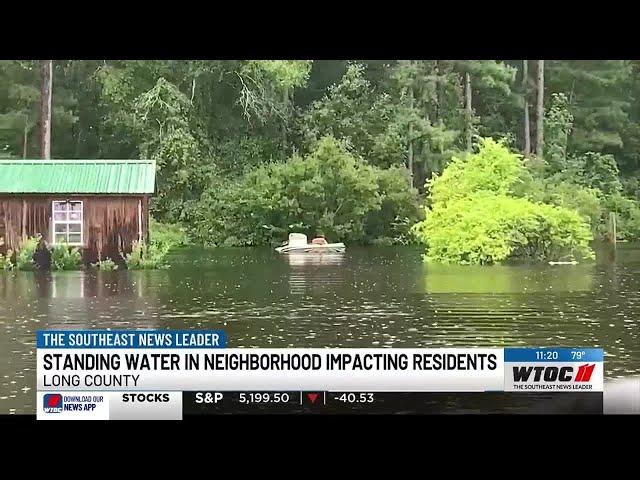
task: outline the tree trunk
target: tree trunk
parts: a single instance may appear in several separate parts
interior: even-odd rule
[[[524,155],[529,156],[531,152],[531,140],[530,125],[529,110],[528,87],[528,60],[523,60],[523,74],[522,83],[524,103]]]
[[[41,144],[41,157],[44,159],[51,159],[51,116],[52,94],[52,60],[41,60],[41,110],[40,114]]]
[[[407,167],[409,172],[410,178],[410,183],[412,187],[414,178],[413,171],[414,156],[413,135],[413,124],[410,120],[408,128],[409,130],[408,155],[408,162]],[[413,86],[409,88],[410,96],[410,112],[413,113],[414,103],[414,95]]]
[[[440,118],[440,84],[439,65],[439,61],[435,59],[435,69],[434,67],[435,75],[435,120],[434,118],[435,123],[438,123]]]
[[[291,101],[289,89],[285,87],[283,95],[283,105],[284,105],[283,109],[285,118],[288,118],[289,108]],[[284,118],[282,121],[282,137],[283,147],[286,152],[287,149],[288,138],[287,131],[287,122]]]
[[[23,159],[26,159],[27,157],[28,134],[28,124],[26,120],[25,122],[23,138]]]
[[[471,78],[468,72],[465,75],[465,109],[467,121],[467,135],[466,142],[467,150],[470,151],[472,150],[472,122],[473,118],[472,101]]]
[[[537,83],[537,88],[536,135],[536,155],[543,158],[544,134],[543,136],[544,128],[544,60],[538,60]]]
[[[563,159],[566,165],[567,162],[567,158],[568,142],[571,127],[566,129],[563,150]],[[575,87],[575,78],[572,83],[572,86],[568,101],[568,108],[571,112],[573,98]]]

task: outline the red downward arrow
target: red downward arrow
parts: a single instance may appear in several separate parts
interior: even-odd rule
[[[307,395],[311,402],[314,404],[319,395],[318,393],[308,393]]]

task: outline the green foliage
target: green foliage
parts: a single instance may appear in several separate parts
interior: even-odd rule
[[[629,121],[630,98],[629,93],[632,70],[630,61],[622,60],[599,60],[563,61],[547,61],[546,67],[547,73],[546,78],[549,91],[566,93],[574,120],[574,125],[569,141],[569,149],[576,153],[591,151],[604,153],[619,154],[624,151],[622,133]]]
[[[382,166],[404,164],[404,148],[402,135],[393,123],[395,113],[393,104],[389,95],[378,93],[365,76],[365,67],[360,64],[350,64],[340,83],[329,87],[328,92],[322,99],[315,102],[301,118],[301,127],[304,144],[311,150],[321,137],[330,136],[342,140],[356,153],[373,165]]]
[[[640,202],[626,197],[618,193],[607,197],[604,201],[604,207],[607,212],[612,212],[616,213],[616,228],[618,238],[623,240],[634,241],[640,240]],[[599,227],[599,232],[603,237],[607,231],[606,224],[607,218],[604,218]]]
[[[440,176],[430,182],[430,208],[426,207],[426,219],[414,225],[413,232],[427,247],[426,260],[444,263],[475,264],[491,264],[517,258],[523,258],[537,261],[573,258],[593,258],[593,253],[588,245],[592,235],[588,224],[580,214],[570,209],[513,197],[516,190],[513,186],[534,183],[521,158],[508,150],[505,146],[490,139],[482,139],[479,144],[479,151],[463,159],[455,158]]]
[[[269,164],[252,171],[235,183],[217,184],[203,195],[202,203],[196,207],[195,220],[190,224],[192,237],[210,244],[231,246],[256,245],[279,243],[292,231],[299,231],[313,236],[320,229],[333,241],[350,241],[363,242],[372,236],[390,236],[401,239],[406,235],[410,225],[419,215],[416,205],[416,192],[409,187],[406,171],[402,168],[380,169],[370,166],[349,152],[345,146],[331,137],[325,137],[318,142],[314,151],[305,157],[293,156],[287,162]],[[383,210],[382,216],[388,220],[377,224],[370,214]]]
[[[397,244],[408,244],[414,240],[410,233],[410,229],[415,222],[422,219],[423,215],[422,209],[418,205],[418,195],[416,189],[408,188],[409,178],[407,170],[402,167],[391,167],[387,169],[376,169],[378,189],[378,193],[381,199],[380,209],[370,211],[367,215],[365,222],[366,239],[371,239],[374,244],[388,243]]]
[[[37,128],[40,103],[40,61],[34,60],[0,60],[0,156],[22,158],[25,150],[27,157],[39,157],[39,139]],[[55,142],[59,138],[65,138],[74,127],[79,118],[74,113],[76,103],[75,92],[69,90],[69,85],[60,81],[66,72],[64,62],[54,62],[53,75],[53,82],[56,86],[56,93],[52,98],[52,122],[57,128],[53,129],[52,152],[54,156],[59,158],[65,154],[64,142]],[[10,155],[2,155],[3,150]],[[59,137],[57,131],[63,132]]]
[[[576,212],[564,208],[534,203],[522,198],[514,198],[503,195],[494,195],[484,192],[453,201],[447,207],[440,205],[427,213],[426,220],[416,225],[416,233],[428,246],[426,260],[443,263],[474,264],[488,264],[499,263],[509,259],[528,259],[536,261],[581,258],[589,259],[594,257],[589,245],[592,236],[588,226]]]
[[[605,212],[605,205],[603,205],[602,193],[599,189],[594,189],[566,182],[556,183],[547,183],[545,194],[542,200],[546,203],[569,209],[575,211],[589,222],[592,232],[598,232]]]
[[[169,267],[165,262],[165,258],[168,252],[167,248],[153,244],[147,244],[135,242],[134,243],[131,253],[126,255],[125,261],[128,269],[133,270],[160,269]]]
[[[622,191],[622,186],[619,176],[619,170],[617,164],[613,155],[605,155],[594,152],[586,152],[580,160],[582,167],[584,182],[589,188],[597,188],[606,195],[612,195]]]
[[[82,255],[77,247],[70,248],[66,243],[58,243],[53,246],[52,251],[52,268],[58,270],[77,270],[82,263]]]
[[[168,252],[173,247],[185,245],[188,243],[188,238],[184,227],[174,224],[168,224],[159,222],[152,217],[150,221],[150,242],[158,246],[161,250],[165,250]]]
[[[427,186],[430,193],[429,198],[434,207],[437,203],[444,207],[450,202],[457,200],[478,192],[487,192],[498,195],[508,195],[512,193],[517,183],[521,181],[526,172],[522,158],[518,155],[512,153],[501,143],[488,138],[480,140],[478,153],[473,154],[466,157],[454,157],[440,176],[434,176],[428,182]]]
[[[573,126],[573,116],[570,110],[569,101],[564,93],[558,93],[552,95],[549,108],[545,111],[544,128],[544,135],[545,141],[544,154],[550,173],[554,173],[566,168],[569,137]]]
[[[126,255],[125,261],[128,269],[138,270],[143,269],[148,269],[169,268],[166,262],[166,258],[173,247],[187,244],[187,236],[185,230],[181,227],[177,225],[170,225],[161,223],[152,218],[150,228],[150,240],[149,244],[134,242],[133,248],[131,253]]]
[[[311,61],[279,60],[246,61],[236,73],[242,84],[239,101],[248,120],[255,118],[262,124],[268,123],[271,117],[286,121],[290,113],[290,95],[295,88],[304,86],[308,79],[311,66]]]
[[[34,270],[35,266],[33,260],[33,256],[36,250],[38,244],[42,236],[37,236],[35,237],[30,237],[23,241],[21,243],[20,247],[16,256],[16,267],[20,270]]]
[[[346,240],[371,242],[380,237],[406,244],[408,226],[420,218],[415,192],[401,186],[401,170],[413,164],[413,184],[422,192],[427,179],[442,172],[453,156],[462,160],[468,131],[483,137],[501,138],[504,146],[523,146],[523,100],[529,101],[533,138],[535,134],[535,65],[530,61],[528,77],[522,79],[523,61],[486,60],[326,61],[270,60],[55,60],[54,65],[52,152],[54,158],[154,158],[158,163],[157,190],[150,209],[159,221],[187,225],[195,240],[222,245],[263,244],[282,239],[292,229],[336,228]],[[450,194],[437,196],[446,203],[458,200],[482,184],[481,190],[572,208],[589,220],[594,232],[601,233],[610,209],[617,209],[620,237],[634,238],[638,184],[640,161],[640,60],[554,60],[545,62],[545,160],[538,159],[543,173],[519,169],[520,161],[508,160],[495,177],[479,163],[458,194],[457,175],[439,183]],[[301,216],[300,209],[323,204],[326,200],[308,192],[310,171],[295,166],[292,157],[310,155],[327,135],[342,143],[359,164],[374,167],[367,181],[375,177],[379,207],[365,204],[366,213],[354,212],[358,220],[332,217],[331,208]],[[40,63],[36,60],[0,61],[0,158],[38,157],[40,148],[37,130],[40,95]],[[296,168],[305,171],[305,187],[276,194],[273,190],[294,179]],[[472,114],[465,110],[464,78],[468,72],[471,81]],[[385,197],[383,182],[391,182],[394,190]],[[22,265],[31,269],[27,252]]]
[[[8,250],[5,257],[5,255],[0,254],[0,270],[11,270],[15,267],[11,260],[13,252],[10,250]]]
[[[112,260],[107,258],[108,259],[101,260],[91,265],[101,271],[114,271],[118,269],[118,265]]]

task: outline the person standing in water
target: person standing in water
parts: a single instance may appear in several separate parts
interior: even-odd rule
[[[38,243],[35,251],[33,255],[33,261],[37,270],[44,271],[50,270],[51,264],[51,253],[48,248],[44,238],[41,237]]]
[[[318,233],[311,243],[314,245],[324,245],[328,244],[328,243],[325,238],[324,234],[320,233]]]

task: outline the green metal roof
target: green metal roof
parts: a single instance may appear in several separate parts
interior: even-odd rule
[[[156,163],[152,160],[0,160],[0,193],[57,193],[112,194],[136,194],[153,193],[155,184]]]

